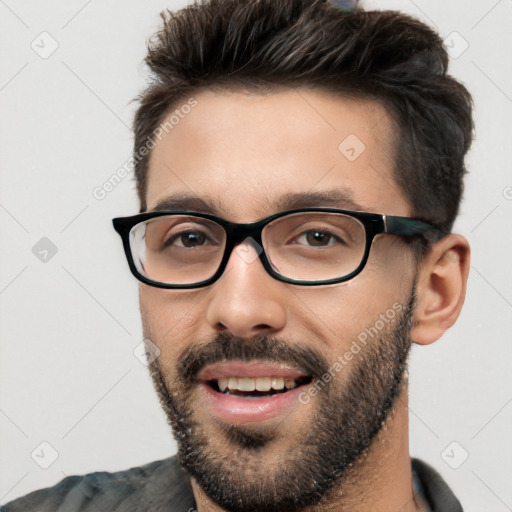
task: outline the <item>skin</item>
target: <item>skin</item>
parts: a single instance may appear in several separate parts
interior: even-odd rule
[[[287,89],[263,95],[240,92],[206,91],[195,96],[199,104],[157,143],[151,154],[147,193],[148,211],[171,194],[190,194],[216,203],[217,215],[234,222],[252,222],[277,211],[275,204],[283,194],[315,191],[350,190],[355,206],[339,204],[341,208],[366,210],[389,215],[412,216],[412,209],[393,179],[392,135],[398,132],[386,109],[374,102],[343,99],[325,92]],[[464,300],[469,264],[469,244],[463,236],[452,234],[435,243],[418,270],[411,250],[397,237],[386,235],[375,238],[364,272],[348,282],[329,286],[303,287],[279,282],[266,273],[259,260],[248,262],[234,252],[221,279],[206,288],[191,290],[164,290],[140,284],[140,304],[144,335],[160,348],[159,364],[168,383],[175,381],[177,357],[193,344],[224,332],[247,340],[259,334],[274,335],[292,345],[299,342],[316,350],[330,362],[350,348],[351,341],[397,302],[405,303],[417,276],[415,324],[410,333],[413,341],[425,345],[436,341],[457,319]],[[412,491],[408,433],[407,388],[405,384],[382,429],[341,490],[334,488],[327,501],[312,510],[375,511],[421,511]],[[280,422],[280,436],[258,459],[262,472],[279,452],[294,446],[301,426],[310,423],[318,398],[313,397],[307,405],[295,408]],[[197,405],[197,416],[215,449],[227,455],[231,448],[194,393],[191,402]],[[352,163],[337,148],[349,134],[355,134],[367,147]],[[191,480],[199,512],[222,510]],[[341,386],[344,373],[333,377]],[[320,203],[309,206],[336,206]],[[351,363],[344,371],[351,372]]]

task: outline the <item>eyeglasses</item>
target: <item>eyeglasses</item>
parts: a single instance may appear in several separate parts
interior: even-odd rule
[[[432,242],[441,239],[442,233],[432,225],[416,219],[328,208],[306,208],[277,213],[252,223],[238,224],[212,215],[189,211],[155,211],[112,220],[114,227],[121,237],[130,269],[134,276],[143,283],[160,288],[175,289],[199,288],[214,283],[223,273],[234,248],[243,243],[251,245],[257,253],[264,268],[273,277],[284,282],[299,285],[321,285],[338,283],[349,280],[360,273],[367,262],[372,242],[376,235],[384,233],[406,237],[421,237]],[[242,256],[241,247],[235,250]]]

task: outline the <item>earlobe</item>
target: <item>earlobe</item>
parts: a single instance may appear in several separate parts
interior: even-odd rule
[[[411,331],[411,338],[416,344],[427,345],[436,341],[454,324],[460,313],[464,302],[470,263],[470,247],[466,238],[457,234],[450,234],[433,244],[431,251],[426,255],[420,267],[416,289],[417,303],[415,310],[415,324]]]

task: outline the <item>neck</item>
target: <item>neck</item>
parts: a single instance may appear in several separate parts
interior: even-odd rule
[[[343,476],[341,484],[332,488],[319,505],[305,509],[304,512],[421,512],[422,510],[413,492],[411,462],[409,453],[408,418],[408,388],[404,385],[385,423],[368,450]],[[197,512],[228,512],[209,499],[192,478],[192,486],[197,506]]]

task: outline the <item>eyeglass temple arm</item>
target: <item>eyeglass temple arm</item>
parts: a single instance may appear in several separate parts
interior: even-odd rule
[[[442,238],[445,234],[440,230],[432,225],[421,221],[405,217],[391,216],[383,216],[384,224],[386,233],[402,236],[422,236],[430,242],[435,242]]]

